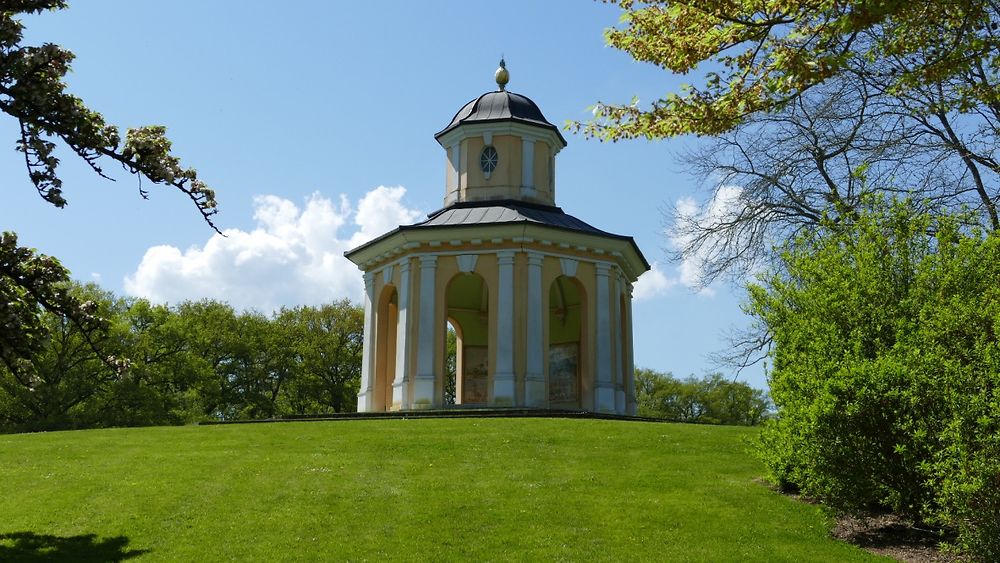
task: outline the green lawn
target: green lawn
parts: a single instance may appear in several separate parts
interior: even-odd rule
[[[745,453],[743,440],[753,429],[596,420],[540,419],[424,419],[420,420],[368,420],[106,430],[0,436],[0,561],[106,561],[129,556],[135,561],[305,560],[406,561],[432,560],[555,561],[844,561],[877,559],[856,548],[828,538],[829,523],[816,508],[775,494],[756,481],[762,467]]]

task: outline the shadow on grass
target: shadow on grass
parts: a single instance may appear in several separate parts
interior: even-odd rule
[[[94,563],[125,561],[146,554],[149,550],[128,549],[129,538],[123,536],[99,538],[94,534],[86,534],[66,537],[30,532],[15,532],[0,535],[0,561],[14,561],[27,563],[56,562],[68,561]]]

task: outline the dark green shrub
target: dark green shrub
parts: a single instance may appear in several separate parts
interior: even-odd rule
[[[749,310],[772,337],[774,369],[770,375],[772,397],[779,417],[765,427],[758,449],[773,480],[785,488],[795,488],[839,511],[862,513],[889,510],[912,519],[955,529],[962,550],[988,560],[1000,560],[1000,370],[1000,239],[963,228],[955,218],[932,219],[904,203],[874,206],[850,225],[831,225],[791,242],[784,253],[780,270],[750,288]]]

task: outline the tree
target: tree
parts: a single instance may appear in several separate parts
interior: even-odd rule
[[[597,104],[594,121],[576,125],[589,135],[610,141],[635,137],[661,138],[690,133],[715,137],[681,157],[697,178],[710,183],[709,212],[675,209],[669,218],[674,257],[699,260],[702,286],[724,276],[739,279],[774,259],[773,246],[827,217],[849,222],[861,198],[870,193],[907,196],[948,214],[967,206],[979,212],[977,220],[990,231],[1000,228],[1000,163],[995,156],[999,147],[1000,109],[997,96],[997,31],[1000,7],[984,0],[953,2],[738,2],[673,0],[646,2],[624,1],[621,28],[608,30],[608,42],[637,58],[676,72],[689,72],[702,62],[708,69],[703,85],[668,94],[650,106]]]
[[[770,388],[779,416],[765,428],[759,451],[775,483],[796,488],[836,510],[859,514],[889,510],[915,520],[956,529],[961,547],[986,561],[1000,556],[1000,420],[1000,293],[995,282],[1000,274],[1000,236],[961,226],[962,218],[926,214],[908,203],[882,204],[877,201],[862,210],[850,229],[826,224],[815,232],[799,234],[784,250],[781,267],[750,288],[750,311],[775,341]]]
[[[332,412],[352,412],[356,410],[361,371],[364,315],[363,309],[345,299],[318,307],[300,307],[281,311],[274,322],[288,322],[295,332],[295,340],[298,353],[293,360],[297,363],[296,375],[289,390],[290,409],[286,414],[324,414]]]
[[[897,99],[877,94],[862,80],[840,78],[816,87],[777,111],[748,117],[744,123],[686,152],[683,158],[696,177],[711,186],[710,211],[705,214],[674,208],[671,230],[676,245],[672,250],[672,259],[700,257],[701,283],[706,285],[720,278],[744,279],[762,266],[773,265],[773,247],[805,230],[817,229],[823,221],[849,225],[864,200],[874,195],[912,197],[928,211],[945,214],[966,210],[977,212],[971,218],[993,231],[1000,178],[989,168],[981,168],[962,157],[967,143],[953,144],[939,137],[932,122],[915,118]]]
[[[42,198],[57,207],[66,206],[62,183],[57,174],[59,160],[54,154],[57,143],[62,143],[91,167],[96,174],[108,178],[102,168],[105,162],[117,163],[140,180],[140,195],[147,197],[141,179],[178,190],[190,199],[208,224],[215,229],[212,218],[216,212],[215,194],[198,177],[195,169],[182,167],[178,158],[171,153],[171,145],[161,125],[128,129],[123,142],[118,128],[107,124],[101,114],[90,109],[78,98],[66,92],[65,76],[74,57],[72,53],[52,43],[35,46],[22,45],[23,27],[17,16],[67,8],[65,0],[0,0],[0,111],[17,120],[21,128],[16,150],[23,152],[29,179]],[[19,246],[15,234],[7,232],[0,235],[0,357],[7,368],[25,378],[21,364],[38,351],[42,339],[40,314],[44,310],[66,319],[77,327],[86,341],[95,346],[97,334],[105,328],[86,303],[79,301],[60,287],[69,280],[69,273],[54,259]],[[113,366],[117,360],[105,354],[104,361]]]
[[[622,1],[622,25],[607,32],[608,43],[640,59],[676,72],[706,69],[703,85],[668,94],[650,106],[597,104],[594,121],[576,126],[589,135],[612,141],[637,137],[659,138],[691,133],[713,136],[681,157],[690,171],[709,188],[706,207],[676,206],[667,216],[671,259],[697,262],[702,287],[720,279],[745,280],[759,270],[782,263],[774,249],[797,234],[819,230],[821,223],[848,229],[867,197],[907,197],[932,214],[947,215],[970,209],[963,217],[990,231],[1000,229],[1000,163],[995,155],[1000,147],[1000,105],[996,94],[1000,6],[986,0],[865,2],[858,0],[830,3],[663,0],[648,2]],[[765,334],[741,331],[732,335],[732,347],[718,355],[719,364],[740,368],[762,360],[771,343]]]
[[[956,81],[966,84],[943,110],[995,107],[1000,99],[995,87],[999,38],[997,34],[998,5],[988,0],[916,0],[813,2],[802,0],[649,0],[607,0],[622,7],[621,27],[607,30],[607,43],[641,60],[683,75],[707,64],[708,70],[701,85],[685,85],[679,93],[669,93],[644,110],[635,102],[625,105],[597,104],[594,121],[582,126],[587,134],[611,141],[638,137],[660,138],[689,133],[715,135],[732,129],[750,115],[775,111],[810,89],[836,76],[889,72],[884,82],[886,93],[903,94]]]
[[[449,322],[446,334],[445,365],[445,374],[443,387],[444,405],[454,405],[456,400],[457,384],[457,361],[458,357],[457,336],[455,331]]]
[[[638,415],[681,422],[738,425],[757,425],[763,421],[771,405],[765,393],[742,382],[729,381],[720,374],[712,374],[699,379],[692,377],[682,380],[676,379],[670,374],[638,367],[635,374]]]
[[[95,351],[95,346],[88,339],[91,335],[66,315],[48,310],[34,317],[38,324],[32,328],[32,347],[15,359],[6,356],[0,370],[0,426],[24,430],[51,430],[77,426],[80,411],[84,408],[84,404],[121,377],[124,370],[106,364]],[[86,303],[89,314],[104,319],[116,316],[124,307],[124,303],[93,285],[84,286],[72,285],[57,289],[77,302]],[[102,339],[101,348],[110,354],[118,351],[110,339]]]

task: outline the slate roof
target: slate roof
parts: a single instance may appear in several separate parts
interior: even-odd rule
[[[495,200],[457,203],[430,214],[427,220],[403,228],[421,228],[443,226],[474,225],[505,223],[530,222],[563,229],[619,238],[627,238],[602,231],[571,215],[566,214],[558,207],[533,204],[515,200]]]
[[[506,91],[492,91],[484,94],[469,102],[458,111],[447,127],[435,135],[436,139],[462,124],[469,123],[480,123],[506,121],[513,121],[547,128],[555,132],[565,147],[566,142],[556,126],[548,122],[536,104],[526,96]]]
[[[626,241],[631,243],[648,271],[649,265],[635,243],[632,237],[610,233],[599,229],[571,215],[567,214],[559,207],[528,203],[516,200],[492,200],[488,201],[459,202],[429,214],[426,220],[410,225],[403,225],[394,230],[345,253],[348,256],[383,239],[387,238],[399,232],[426,229],[463,227],[470,228],[487,225],[528,223]]]

